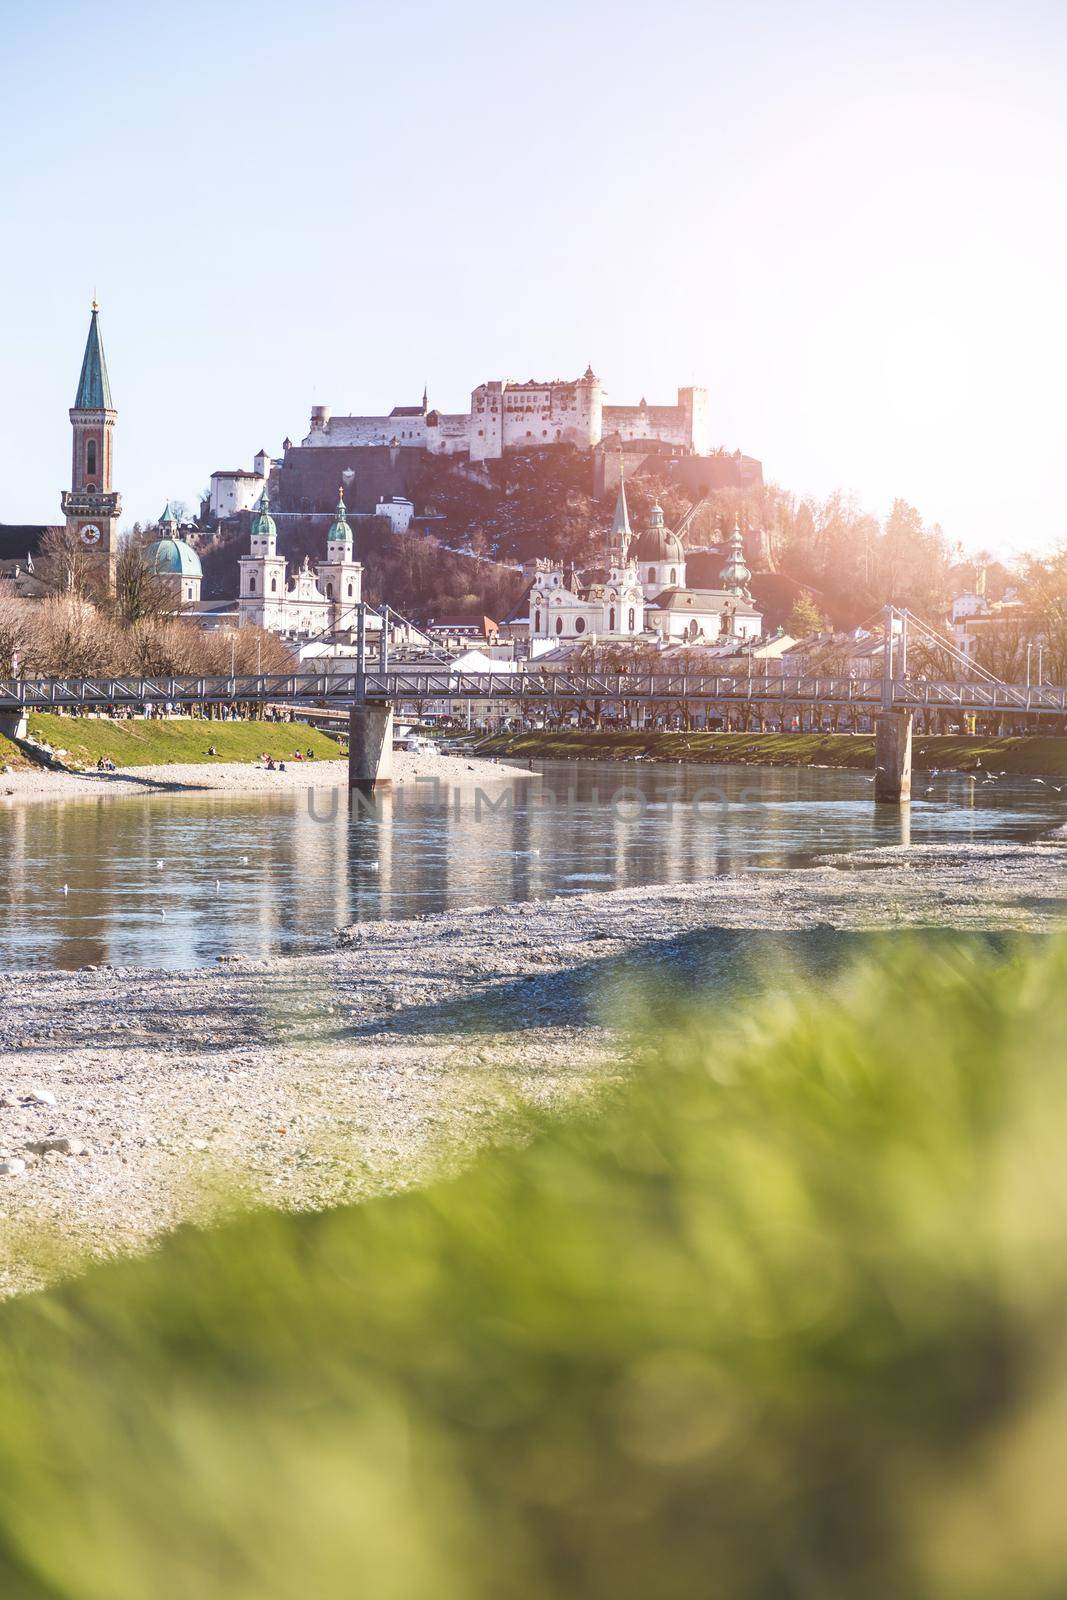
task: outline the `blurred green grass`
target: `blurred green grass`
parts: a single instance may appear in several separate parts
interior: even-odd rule
[[[492,735],[478,742],[478,752],[512,758],[602,760],[625,759],[637,755],[666,762],[787,766],[812,765],[870,771],[874,764],[874,735],[821,733],[723,732],[565,728],[529,730]],[[977,736],[962,735],[916,735],[913,746],[914,770],[972,770],[977,766],[1011,774],[1067,775],[1067,738],[1045,735]]]
[[[120,720],[35,713],[29,717],[29,733],[36,739],[48,742],[54,750],[65,750],[67,765],[95,766],[101,757],[109,757],[119,768],[174,763],[257,762],[263,752],[288,763],[295,751],[313,750],[317,759],[337,760],[342,755],[336,740],[306,725],[254,720],[229,722],[192,718],[164,718]],[[212,747],[219,752],[215,758],[206,754]]]
[[[531,1600],[566,1595],[591,1600],[852,1600],[1042,1600],[1067,1593],[1067,1524],[1061,1505],[1067,1414],[1067,1210],[1065,1199],[1067,940],[996,953],[978,941],[888,943],[825,984],[779,977],[722,1013],[696,1001],[636,1042],[635,1070],[568,1118],[538,1121],[452,1182],[315,1217],[250,1214],[0,1309],[0,1593],[12,1600]]]

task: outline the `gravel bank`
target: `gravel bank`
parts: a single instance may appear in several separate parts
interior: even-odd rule
[[[32,800],[65,800],[183,790],[265,792],[306,789],[310,786],[337,785],[347,783],[347,761],[318,761],[288,762],[284,772],[252,764],[219,762],[123,768],[115,773],[59,772],[41,768],[0,775],[0,799],[11,803]],[[490,759],[470,758],[432,752],[418,753],[399,751],[394,754],[394,783],[399,783],[433,775],[450,784],[529,774],[527,769]]]
[[[0,1160],[16,1170],[0,1177],[3,1247],[0,1286],[10,1290],[37,1283],[48,1274],[52,1235],[100,1257],[143,1246],[162,1230],[206,1213],[226,1184],[273,1204],[308,1208],[411,1183],[490,1138],[499,1108],[517,1098],[551,1104],[592,1082],[619,1053],[602,1020],[603,997],[619,982],[631,990],[642,975],[724,985],[785,947],[805,960],[831,964],[849,951],[861,931],[919,926],[1049,931],[1064,924],[1064,844],[897,848],[829,859],[808,868],[654,889],[646,887],[358,926],[329,954],[178,972],[107,970],[0,977]],[[26,1148],[64,1137],[85,1144],[85,1154]]]

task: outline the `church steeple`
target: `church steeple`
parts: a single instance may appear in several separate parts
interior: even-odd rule
[[[78,410],[113,410],[112,401],[106,364],[99,327],[99,307],[94,298],[91,310],[91,318],[74,408]]]
[[[626,562],[632,537],[632,530],[629,520],[624,479],[620,476],[619,486],[610,537],[611,550],[619,552],[622,563]]]
[[[726,562],[721,571],[720,578],[723,588],[735,594],[748,598],[748,585],[751,578],[751,572],[745,560],[742,536],[738,514],[731,537],[729,554]]]
[[[112,399],[99,326],[99,307],[94,299],[74,407],[68,411],[73,433],[71,489],[60,497],[68,531],[88,550],[101,557],[108,589],[114,592],[118,518],[121,512],[121,498],[112,486],[114,432],[117,416]]]
[[[347,521],[347,509],[344,501],[343,486],[339,491],[339,501],[336,508],[334,520],[329,529],[327,536],[327,544],[328,560],[340,559],[345,560],[351,559],[353,536],[351,527]]]

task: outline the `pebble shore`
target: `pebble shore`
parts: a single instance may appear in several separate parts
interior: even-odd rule
[[[348,781],[346,760],[288,762],[284,772],[249,763],[212,762],[123,768],[113,773],[58,771],[42,768],[0,774],[0,802],[17,803],[25,801],[112,797],[179,791],[239,791],[252,793],[306,790],[310,786],[343,785]],[[393,783],[412,781],[418,777],[435,776],[451,784],[529,774],[527,767],[442,753],[396,751],[393,757]]]
[[[32,1288],[64,1268],[64,1250],[100,1258],[144,1247],[167,1228],[209,1215],[225,1192],[284,1207],[315,1207],[408,1185],[464,1160],[498,1129],[500,1111],[518,1100],[554,1106],[619,1069],[627,1045],[605,1022],[605,997],[649,978],[726,984],[743,964],[784,945],[803,959],[838,958],[862,930],[930,927],[1048,932],[1064,924],[1064,841],[900,848],[833,857],[806,868],[716,878],[693,884],[595,893],[339,929],[336,951],[307,957],[232,962],[184,972],[111,969],[0,976],[0,1290]]]

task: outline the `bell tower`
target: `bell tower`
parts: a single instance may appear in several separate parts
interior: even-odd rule
[[[122,499],[112,486],[114,428],[118,416],[113,406],[99,326],[99,307],[94,299],[91,311],[91,320],[75,402],[69,413],[73,434],[72,488],[60,497],[67,528],[89,552],[99,554],[109,594],[114,592],[117,548],[117,526]]]

